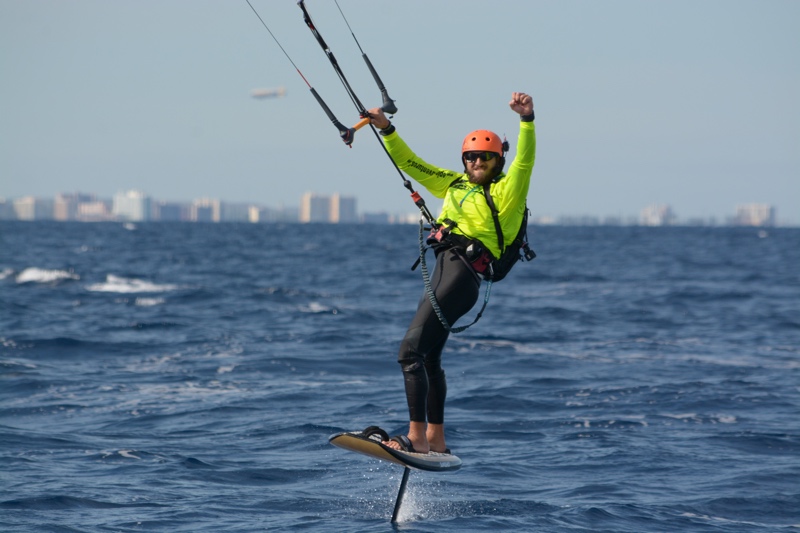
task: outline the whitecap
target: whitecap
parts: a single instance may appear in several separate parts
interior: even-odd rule
[[[318,302],[310,302],[307,306],[303,306],[299,309],[303,312],[314,313],[323,313],[332,312],[333,314],[337,314],[337,310],[323,305]]]
[[[50,283],[68,279],[77,280],[81,278],[78,275],[71,271],[59,270],[51,270],[34,267],[30,267],[25,269],[17,275],[16,282],[20,284],[32,282],[33,283]]]
[[[4,337],[0,337],[0,347],[13,348],[14,348],[18,347],[17,343],[12,339],[8,339]]]
[[[133,459],[141,460],[141,458],[133,454],[136,453],[132,450],[121,450],[118,452],[120,456]]]
[[[94,292],[134,293],[157,292],[164,292],[177,290],[180,286],[172,284],[158,284],[134,278],[126,278],[109,274],[104,283],[98,283],[87,286],[87,290]]]
[[[5,279],[13,274],[13,269],[9,268],[5,268],[1,270],[0,271],[0,280],[1,280]]]
[[[678,414],[664,413],[663,416],[670,418],[681,420],[697,420],[698,418],[697,413],[680,413]]]
[[[165,302],[165,298],[141,298],[137,297],[134,302],[135,306],[147,307],[159,305]]]

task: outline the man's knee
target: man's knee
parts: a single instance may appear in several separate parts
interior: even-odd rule
[[[415,372],[422,368],[424,364],[424,358],[419,351],[421,332],[421,328],[411,328],[406,334],[401,343],[398,357],[398,361],[404,373]]]
[[[408,356],[399,358],[398,361],[404,374],[414,374],[425,371],[425,364],[424,359],[420,356]]]

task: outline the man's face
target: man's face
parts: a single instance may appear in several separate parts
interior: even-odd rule
[[[499,154],[492,152],[487,152],[481,151],[479,152],[465,152],[463,155],[463,161],[465,166],[465,170],[471,183],[482,185],[489,184],[496,174],[495,170],[499,162]]]

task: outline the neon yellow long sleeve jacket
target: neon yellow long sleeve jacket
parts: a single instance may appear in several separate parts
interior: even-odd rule
[[[399,168],[435,196],[444,199],[442,211],[437,221],[441,223],[446,219],[454,220],[458,225],[452,231],[472,239],[478,239],[497,259],[501,254],[492,215],[481,186],[470,183],[466,174],[433,166],[418,157],[395,131],[383,138],[387,150]],[[521,121],[516,154],[506,173],[501,173],[499,177],[490,187],[490,193],[497,209],[505,244],[511,243],[516,236],[523,218],[530,181],[535,160],[536,144],[534,123]]]

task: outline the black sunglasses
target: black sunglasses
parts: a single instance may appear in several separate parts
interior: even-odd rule
[[[479,159],[483,160],[484,162],[489,161],[493,159],[499,155],[493,152],[483,151],[470,151],[464,153],[463,156],[464,159],[469,162],[473,162]]]

